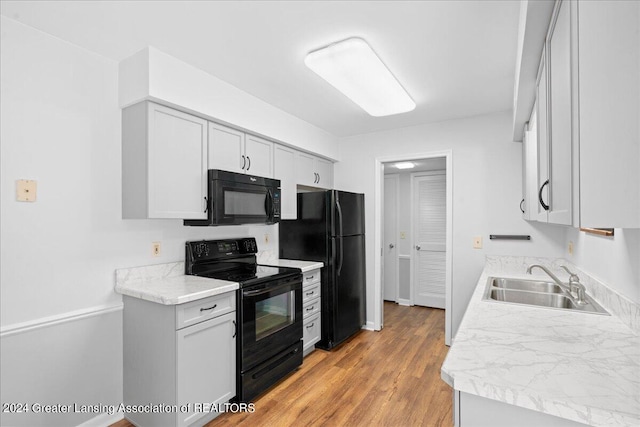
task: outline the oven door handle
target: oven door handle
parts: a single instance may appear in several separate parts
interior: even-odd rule
[[[287,287],[290,288],[291,291],[295,290],[293,287],[291,282],[288,282],[275,287],[271,287],[264,289],[258,290],[254,290],[242,291],[242,295],[247,297],[251,297],[265,294],[277,290]]]

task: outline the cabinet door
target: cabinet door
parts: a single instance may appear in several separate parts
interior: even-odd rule
[[[316,177],[315,173],[314,156],[305,153],[297,152],[296,157],[295,166],[297,183],[301,185],[310,186],[315,186]]]
[[[549,151],[550,161],[549,180],[549,205],[548,222],[557,224],[572,225],[572,117],[571,102],[571,34],[570,3],[562,0],[559,4],[557,18],[550,34],[549,43],[549,103],[550,113],[549,124],[550,130]]]
[[[190,424],[209,413],[195,411],[194,403],[209,403],[216,404],[226,402],[236,395],[236,346],[235,342],[236,330],[235,319],[237,314],[233,312],[177,331],[177,399],[178,405],[191,404],[189,413],[178,413],[177,426],[185,426]]]
[[[245,169],[245,173],[262,177],[273,178],[273,149],[274,145],[272,142],[250,135],[246,135],[245,140],[245,155],[247,159],[247,163]]]
[[[523,217],[526,220],[536,220],[536,214],[534,211],[539,203],[537,198],[538,194],[537,181],[537,163],[538,165],[537,150],[537,105],[534,104],[533,112],[530,117],[528,126],[523,139],[523,198],[522,209],[524,210]]]
[[[296,219],[297,215],[297,203],[295,167],[295,150],[276,144],[274,152],[274,177],[281,181],[281,219]]]
[[[546,49],[544,49],[541,64],[537,88],[537,176],[535,213],[535,220],[542,222],[547,222],[548,218],[548,212],[545,208],[542,203],[549,204],[548,189],[548,180],[549,176],[548,169],[549,158],[548,149],[548,118],[547,101],[548,97],[547,84]]]
[[[324,159],[316,158],[315,161],[315,171],[318,177],[316,184],[316,186],[324,188],[329,189],[333,188],[333,163]]]
[[[208,168],[226,170],[226,171],[243,173],[245,164],[244,153],[245,134],[236,130],[215,123],[209,122],[208,155]]]
[[[207,122],[197,117],[149,102],[148,112],[148,218],[206,219],[205,206],[205,199],[207,192],[207,167],[206,163],[207,151]]]

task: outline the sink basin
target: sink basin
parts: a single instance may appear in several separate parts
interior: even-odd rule
[[[562,294],[565,292],[556,283],[534,280],[527,280],[503,278],[492,278],[491,286],[498,288],[539,292],[558,294]]]
[[[547,282],[539,280],[529,280],[493,277],[489,277],[483,300],[490,300],[499,302],[568,310],[598,314],[609,315],[609,313],[591,298],[587,294],[585,297],[587,304],[583,305],[576,304],[572,298],[559,286],[553,282]]]

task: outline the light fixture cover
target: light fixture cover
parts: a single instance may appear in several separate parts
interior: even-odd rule
[[[410,162],[402,162],[400,163],[396,163],[395,166],[396,168],[401,169],[410,169],[415,167],[415,164]]]
[[[371,115],[376,117],[392,115],[412,111],[416,105],[401,85],[368,44],[362,38],[350,38],[309,53],[305,59],[305,65],[316,73]]]

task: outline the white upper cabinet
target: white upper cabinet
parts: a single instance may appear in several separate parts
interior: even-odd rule
[[[208,147],[208,169],[219,169],[233,172],[244,173],[244,168],[246,165],[246,160],[244,156],[245,146],[245,133],[211,122],[209,122]]]
[[[240,173],[245,173],[268,178],[273,178],[273,151],[274,143],[213,122],[209,122],[209,146],[208,165],[209,169],[218,169]]]
[[[300,185],[327,189],[331,189],[333,186],[333,163],[327,160],[306,153],[298,152],[296,156],[296,161],[295,165],[296,169],[297,183]]]
[[[640,2],[556,1],[541,61],[536,89],[538,157],[536,166],[525,160],[527,169],[535,167],[537,175],[538,202],[535,216],[538,221],[581,227],[602,228],[640,228],[640,101],[640,38],[637,33],[640,26]]]
[[[247,134],[245,138],[245,154],[246,160],[245,173],[258,176],[272,178],[274,177],[273,170],[273,157],[274,145],[272,142]]]
[[[548,61],[547,66],[549,90],[548,134],[549,174],[548,195],[549,199],[548,222],[556,224],[572,225],[572,128],[571,115],[572,109],[570,28],[571,30],[570,7],[569,1],[561,1],[555,21],[551,26],[548,43]]]
[[[297,219],[297,200],[296,183],[295,164],[296,150],[277,144],[274,149],[274,177],[281,181],[281,219]]]
[[[150,102],[143,102],[124,109],[122,115],[122,176],[123,203],[122,214],[123,218],[164,218],[187,219],[206,219],[207,165],[207,122],[197,117]]]

